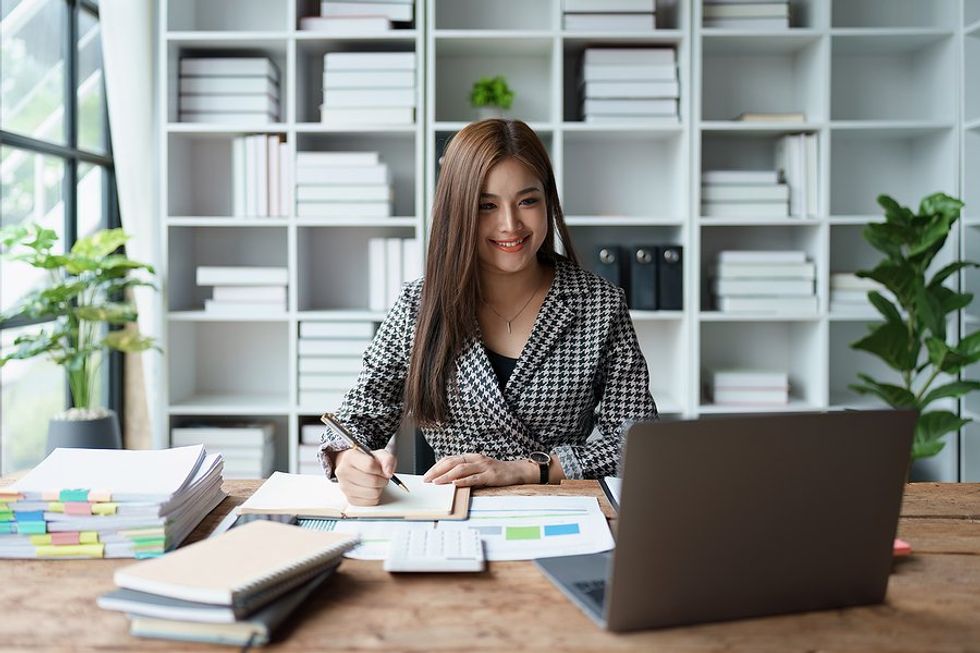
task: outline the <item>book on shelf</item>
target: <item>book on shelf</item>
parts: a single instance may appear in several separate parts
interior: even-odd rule
[[[190,446],[198,444],[204,445],[206,449],[228,447],[259,447],[272,440],[274,435],[274,425],[270,423],[237,423],[233,424],[205,424],[181,426],[171,428],[171,446]]]
[[[382,164],[379,153],[375,151],[355,151],[351,152],[329,151],[320,152],[310,151],[296,152],[296,168],[316,168],[320,167],[339,168],[370,166],[377,166]]]
[[[323,218],[356,218],[377,219],[391,217],[392,213],[391,203],[387,201],[381,202],[341,202],[297,200],[296,205],[296,216],[300,218],[318,217]]]
[[[302,446],[312,447],[314,455],[321,442],[321,437],[325,430],[323,424],[303,424],[300,429],[300,441]]]
[[[806,252],[801,250],[726,250],[718,252],[717,259],[718,264],[731,263],[759,263],[764,264],[791,263],[806,263]]]
[[[403,247],[403,239],[399,238],[388,238],[386,241],[386,278],[385,282],[386,294],[386,307],[390,308],[394,305],[400,293],[402,285],[405,281],[403,277],[402,253]]]
[[[266,315],[286,312],[287,306],[285,301],[272,302],[244,301],[235,302],[231,301],[218,301],[211,299],[204,299],[204,311],[211,314],[233,316],[249,316]]]
[[[753,17],[735,18],[704,17],[703,22],[703,27],[710,28],[743,29],[789,29],[789,17],[751,18]]]
[[[321,122],[325,123],[342,125],[347,124],[372,124],[393,126],[398,125],[413,125],[415,121],[415,107],[361,108],[330,108],[321,106]]]
[[[701,173],[701,185],[741,184],[748,185],[775,185],[780,183],[778,170],[706,170]]]
[[[339,338],[373,338],[375,331],[374,323],[369,321],[313,321],[305,320],[300,322],[299,329],[299,338],[320,338],[334,339]]]
[[[810,297],[717,297],[717,310],[724,312],[746,312],[783,313],[817,313],[817,296]]]
[[[785,184],[702,184],[701,191],[701,200],[707,202],[777,202],[786,203],[789,199],[789,187]]]
[[[610,99],[614,98],[633,99],[679,98],[679,88],[678,81],[671,81],[624,81],[588,82],[584,83],[584,95],[586,99]]]
[[[789,403],[789,390],[744,389],[715,389],[711,392],[713,403],[719,405],[744,406],[753,406],[784,405]]]
[[[787,389],[789,384],[788,375],[785,371],[746,369],[727,369],[712,371],[710,375],[711,383],[714,388],[729,389]]]
[[[300,30],[305,31],[332,34],[366,34],[381,33],[391,31],[393,27],[392,22],[387,16],[375,15],[332,15],[330,16],[312,16],[299,18]]]
[[[296,190],[296,202],[380,202],[389,203],[393,201],[393,188],[387,184],[359,184],[357,185],[299,185]]]
[[[663,65],[668,64],[676,66],[676,53],[674,47],[605,48],[591,47],[584,50],[583,65],[587,66],[591,64],[610,65],[624,64],[629,65]]]
[[[565,30],[574,31],[651,31],[656,29],[655,13],[564,13],[563,18],[563,26]]]
[[[719,296],[811,296],[815,293],[814,280],[760,279],[756,280],[736,279],[729,279],[721,277],[713,280],[712,287],[713,292]]]
[[[784,201],[756,202],[715,202],[709,201],[701,203],[701,214],[706,217],[759,219],[774,218],[786,218],[790,216],[788,204]]]
[[[194,76],[201,77],[266,77],[275,82],[279,83],[279,68],[267,57],[183,57],[180,61],[179,71],[182,78]]]
[[[287,289],[285,285],[258,285],[254,286],[214,286],[212,297],[216,302],[252,302],[263,303],[268,302],[285,304],[287,299]]]
[[[621,99],[587,98],[582,101],[582,113],[589,116],[596,115],[638,115],[661,116],[676,116],[678,111],[678,103],[676,99],[663,98],[659,99]]]
[[[298,356],[355,356],[360,357],[372,342],[371,338],[331,339],[300,338],[298,342]]]
[[[403,89],[416,87],[415,70],[410,70],[325,70],[322,79],[324,88],[339,89]]]
[[[388,297],[386,289],[387,273],[386,254],[387,248],[386,239],[381,237],[374,237],[369,239],[368,246],[368,256],[369,308],[373,311],[385,311],[388,307]]]
[[[279,89],[277,84],[273,79],[264,76],[205,76],[197,77],[181,76],[179,83],[179,93],[183,96],[192,96],[199,95],[212,98],[232,96],[269,97],[279,98]]]
[[[331,0],[322,0],[321,5],[321,17],[338,16],[351,16],[355,15],[384,17],[394,22],[410,22],[414,20],[414,3],[386,2],[347,2]]]
[[[562,0],[562,10],[567,13],[593,13],[597,12],[618,13],[636,13],[641,12],[652,13],[656,12],[655,0]]]
[[[264,217],[289,215],[289,202],[288,195],[283,193],[283,183],[289,179],[288,148],[286,143],[280,141],[280,135],[259,135],[236,137],[232,143],[232,181],[233,211],[236,216]]]
[[[237,112],[252,112],[276,116],[279,112],[279,101],[274,97],[264,94],[214,95],[189,95],[181,94],[179,98],[180,108],[182,113],[203,112],[216,112],[220,113]]]
[[[594,124],[608,124],[635,125],[639,127],[659,125],[676,125],[680,122],[677,114],[649,115],[632,115],[602,114],[598,115],[592,114],[588,114],[583,117],[583,122]]]
[[[324,55],[324,75],[334,71],[382,71],[387,72],[400,71],[416,71],[416,52],[329,52]]]
[[[736,121],[749,122],[805,122],[805,115],[803,112],[774,112],[770,113],[760,112],[743,112],[735,118]]]
[[[637,81],[672,81],[677,79],[677,70],[675,64],[586,64],[581,67],[580,85],[590,82]]]
[[[709,18],[789,18],[789,2],[757,2],[735,3],[723,3],[705,2],[702,8],[704,17]]]
[[[830,301],[833,303],[853,303],[862,305],[869,305],[868,293],[872,290],[849,290],[831,288],[830,293]],[[877,291],[890,300],[893,299],[887,291],[883,292]]]
[[[403,284],[419,278],[423,273],[420,247],[417,239],[386,238],[370,238],[368,245],[369,287],[369,305],[371,311],[384,311],[392,306],[400,293]]]
[[[738,279],[815,279],[815,265],[811,262],[804,263],[721,263],[711,267],[709,272],[711,276]]]
[[[383,108],[388,107],[416,107],[416,97],[415,88],[397,88],[389,89],[379,88],[337,89],[325,86],[323,106],[327,108],[346,108],[369,107]]]
[[[311,166],[307,165],[297,166],[295,170],[295,178],[297,185],[334,185],[338,184],[357,185],[390,184],[391,178],[388,166],[384,162],[373,165],[347,166],[343,165],[326,166],[322,165]]]
[[[419,240],[415,238],[402,239],[402,255],[401,260],[402,266],[400,286],[405,283],[412,281],[423,275],[423,269],[422,254]]]
[[[239,124],[243,126],[261,126],[277,122],[278,118],[275,114],[260,112],[192,112],[180,111],[178,118],[179,122],[210,124]]]
[[[325,374],[299,373],[299,388],[301,391],[310,390],[347,391],[355,386],[358,378],[357,374],[346,375],[340,374]]]
[[[790,212],[793,216],[804,217],[809,216],[808,206],[814,202],[807,197],[816,194],[815,182],[811,187],[811,180],[815,180],[816,170],[811,171],[807,170],[806,142],[808,138],[815,142],[816,134],[790,134],[782,137],[776,142],[775,155],[777,166],[790,190]]]
[[[288,284],[288,269],[284,267],[234,266],[198,266],[196,270],[196,284],[202,286],[248,286],[269,285],[284,286]]]
[[[317,356],[306,354],[299,356],[298,365],[298,371],[301,373],[359,373],[362,366],[362,360],[360,355],[352,356]]]
[[[830,286],[832,289],[869,291],[872,290],[885,290],[884,285],[874,279],[859,277],[854,273],[844,272],[836,272],[830,274]]]

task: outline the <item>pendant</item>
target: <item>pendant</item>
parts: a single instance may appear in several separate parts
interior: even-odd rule
[[[507,321],[508,334],[510,334],[512,333],[511,326],[511,322],[509,321]]]

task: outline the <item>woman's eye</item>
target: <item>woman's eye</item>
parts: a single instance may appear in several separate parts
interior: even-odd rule
[[[492,210],[495,206],[491,203],[481,203],[479,206],[479,210],[484,211],[488,210]]]
[[[527,203],[525,204],[529,206],[534,204],[538,202],[537,198],[528,198],[524,200],[523,199],[522,203]]]

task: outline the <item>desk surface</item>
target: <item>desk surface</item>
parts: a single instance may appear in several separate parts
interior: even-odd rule
[[[405,651],[652,651],[816,651],[977,651],[980,639],[980,484],[913,484],[908,487],[898,534],[912,543],[914,555],[897,563],[884,605],[618,635],[599,630],[528,562],[490,563],[486,574],[390,576],[378,562],[346,560],[322,592],[289,621],[270,650]],[[132,560],[55,561],[5,560],[0,562],[0,650],[202,650],[224,650],[228,648],[129,637],[126,616],[96,608],[95,597],[113,588],[112,572]],[[598,496],[608,517],[613,515],[596,482],[565,481],[560,488],[529,486],[479,491],[481,495],[554,493]],[[232,507],[241,503],[259,484],[254,481],[228,481],[224,485],[230,496],[192,533],[191,541],[204,536]]]

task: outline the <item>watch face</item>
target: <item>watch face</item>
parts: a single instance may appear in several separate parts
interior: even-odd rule
[[[545,464],[550,463],[550,457],[547,453],[541,452],[533,452],[529,455],[529,459],[533,462],[539,464]]]

